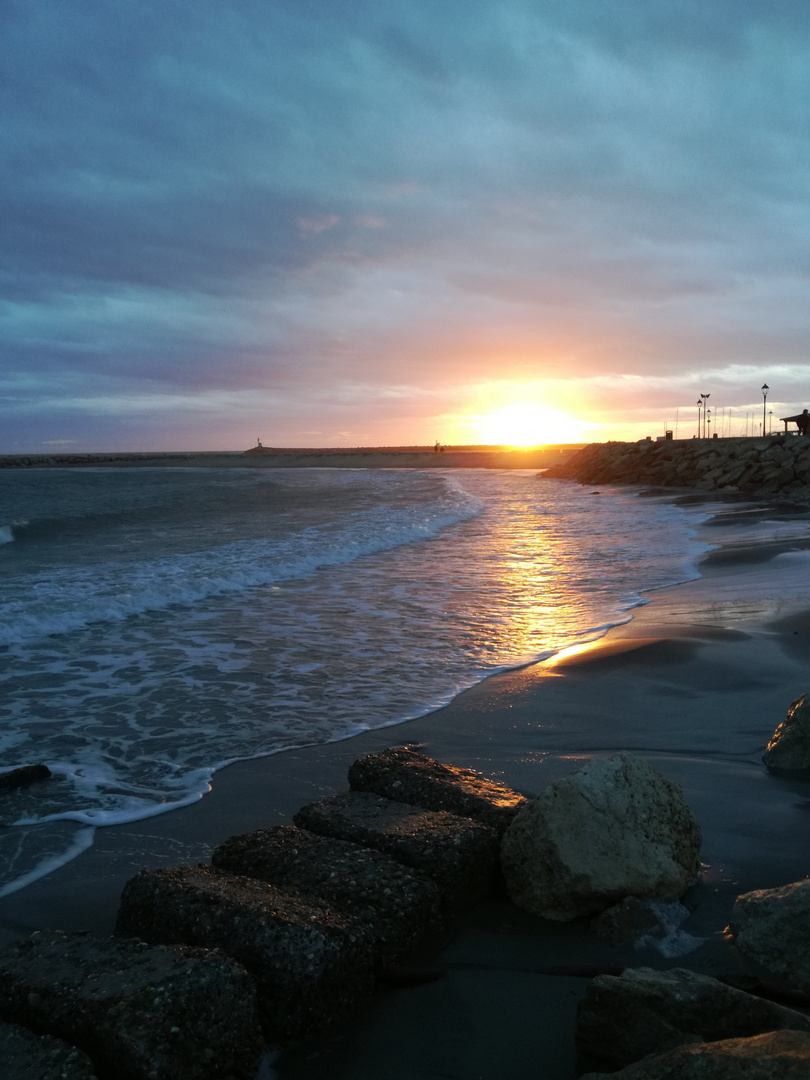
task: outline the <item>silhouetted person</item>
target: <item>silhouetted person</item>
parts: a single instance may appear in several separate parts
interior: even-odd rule
[[[799,435],[805,436],[810,434],[810,414],[806,407],[802,412],[800,416],[796,421]]]

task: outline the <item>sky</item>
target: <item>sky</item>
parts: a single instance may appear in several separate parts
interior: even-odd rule
[[[0,452],[244,449],[260,439],[266,447],[505,443],[537,431],[536,442],[589,441],[697,432],[699,394],[706,394],[715,432],[758,433],[766,384],[767,427],[810,403],[810,4],[795,0],[410,0],[74,0],[1,0],[0,28]]]

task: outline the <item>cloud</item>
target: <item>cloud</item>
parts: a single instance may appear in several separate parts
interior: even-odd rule
[[[518,381],[533,377],[581,379],[583,395],[627,375],[663,380],[659,391],[677,401],[687,371],[704,372],[745,394],[743,370],[801,383],[810,319],[806,252],[810,238],[810,141],[808,131],[810,12],[795,3],[730,0],[639,3],[417,0],[398,10],[361,0],[332,4],[311,0],[144,3],[108,9],[88,1],[7,2],[0,12],[0,70],[7,93],[0,126],[5,151],[0,164],[0,377],[26,379],[25,408],[51,416],[54,380],[70,387],[89,431],[94,423],[85,387],[104,379],[104,401],[143,417],[152,398],[158,433],[167,392],[192,413],[194,396],[221,404],[224,430],[237,430],[250,396],[298,423],[296,430],[372,431],[365,409],[382,431],[415,418],[391,410],[401,387],[459,398],[496,367]],[[15,441],[15,400],[2,425]],[[321,423],[339,401],[341,423]]]

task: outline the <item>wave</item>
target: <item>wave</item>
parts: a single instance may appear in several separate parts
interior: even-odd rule
[[[362,557],[433,537],[441,530],[482,513],[482,501],[449,483],[444,497],[422,505],[401,508],[377,507],[347,515],[341,522],[309,527],[281,537],[233,542],[204,551],[131,563],[115,563],[54,571],[45,583],[24,577],[18,580],[18,596],[11,595],[0,610],[0,645],[28,642],[50,635],[76,631],[98,622],[119,621],[147,611],[160,611],[174,605],[190,605],[208,597],[236,593],[289,580],[310,577],[322,567],[351,563]]]
[[[14,533],[13,525],[0,525],[0,545],[13,542],[15,538]]]

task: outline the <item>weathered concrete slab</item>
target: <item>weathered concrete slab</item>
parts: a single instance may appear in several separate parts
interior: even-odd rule
[[[0,1074],[4,1080],[98,1080],[91,1059],[82,1051],[61,1040],[48,1035],[40,1035],[18,1025],[0,1022]]]
[[[434,811],[447,811],[478,820],[490,826],[502,835],[520,808],[528,801],[526,797],[506,786],[490,780],[471,770],[442,763],[410,747],[397,747],[366,755],[353,763],[347,776],[352,790],[365,791]]]
[[[256,981],[261,1022],[267,1035],[275,1039],[310,1035],[345,1017],[373,988],[373,962],[370,950],[349,917],[250,878],[222,873],[210,867],[198,866],[142,871],[128,882],[123,890],[116,929],[118,933],[136,935],[152,942],[182,942],[221,950],[245,966]]]
[[[458,910],[479,901],[492,893],[497,872],[499,844],[498,835],[494,829],[482,823],[444,811],[429,811],[367,792],[349,792],[331,796],[302,808],[294,817],[295,825],[320,834],[365,845],[387,854],[404,864],[425,872],[438,883],[446,907],[450,910]]]
[[[52,931],[39,931],[0,950],[0,1014],[3,1019],[60,1038],[88,1053],[101,1080],[216,1080],[253,1080],[262,1044],[254,983],[244,968],[222,954],[181,947],[151,947],[142,942]]]
[[[229,838],[215,849],[211,858],[215,868],[265,881],[286,892],[308,898],[332,910],[337,910],[356,921],[358,930],[368,941],[376,957],[383,960],[400,958],[412,951],[420,942],[440,928],[440,893],[437,884],[428,876],[368,847],[331,837],[321,836],[293,826],[277,826]]]

